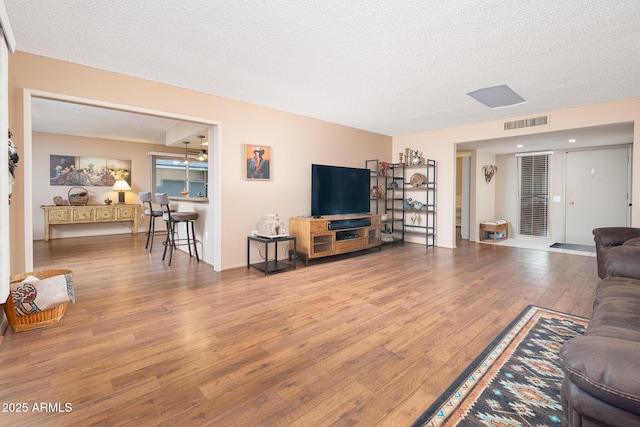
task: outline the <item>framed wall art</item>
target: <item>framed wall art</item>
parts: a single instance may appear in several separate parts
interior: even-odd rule
[[[55,186],[112,186],[117,179],[124,179],[131,186],[131,160],[122,160],[88,157],[71,156],[61,155],[50,155],[50,185]]]
[[[245,179],[250,180],[270,180],[271,174],[271,148],[267,146],[260,146],[245,144],[244,149]]]

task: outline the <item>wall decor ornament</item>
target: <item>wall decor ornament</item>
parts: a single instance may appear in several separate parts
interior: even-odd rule
[[[426,183],[426,179],[427,179],[426,175],[425,175],[421,173],[415,173],[411,176],[410,181],[412,187],[417,188],[422,185]]]
[[[486,183],[490,183],[490,182],[495,174],[496,172],[497,174],[498,169],[496,165],[486,165],[484,166],[483,167],[483,171]]]
[[[383,188],[380,186],[373,186],[370,191],[371,191],[371,198],[374,199],[384,199],[385,195]]]
[[[8,186],[9,186],[8,193],[9,204],[11,204],[12,189],[13,183],[13,178],[15,178],[15,170],[19,161],[19,156],[17,153],[17,149],[12,141],[12,133],[9,129],[8,134],[8,169],[9,173]]]
[[[55,186],[106,186],[111,187],[119,179],[123,179],[131,186],[131,160],[119,160],[102,158],[59,155],[50,155],[50,185]]]
[[[260,146],[245,144],[244,147],[245,173],[245,179],[250,180],[270,180],[271,160],[271,148],[267,146]]]
[[[8,166],[11,177],[15,178],[15,169],[19,160],[19,155],[17,154],[17,150],[16,146],[12,143],[12,133],[9,129],[8,134]]]
[[[390,168],[390,164],[387,162],[379,162],[378,168],[378,172],[379,176],[386,176]]]
[[[418,165],[422,164],[424,160],[422,156],[422,152],[418,150],[411,150],[411,154],[410,163],[412,165]]]

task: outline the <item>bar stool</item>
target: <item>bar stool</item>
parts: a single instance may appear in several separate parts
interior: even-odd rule
[[[194,221],[198,219],[198,212],[179,212],[171,211],[169,204],[170,202],[167,193],[155,193],[156,202],[161,206],[163,218],[166,224],[167,232],[164,244],[164,250],[162,260],[165,260],[167,249],[169,247],[169,261],[168,265],[171,266],[173,252],[178,246],[187,245],[189,250],[190,257],[192,257],[194,252],[198,262],[200,261],[197,249],[197,243],[201,243],[195,238]],[[180,223],[185,223],[186,233],[186,238],[181,239],[176,237],[177,231],[176,225]],[[193,244],[193,254],[191,247]]]
[[[147,238],[145,248],[146,250],[148,248],[150,253],[152,251],[153,243],[153,239],[155,232],[155,219],[163,216],[163,211],[160,209],[153,209],[152,203],[153,203],[150,192],[140,192],[139,197],[143,204],[144,210],[144,215],[149,217],[149,228],[147,232]]]

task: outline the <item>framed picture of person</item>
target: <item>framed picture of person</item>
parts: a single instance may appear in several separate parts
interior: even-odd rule
[[[271,148],[267,146],[244,144],[244,151],[245,175],[245,180],[270,180],[271,174]]]

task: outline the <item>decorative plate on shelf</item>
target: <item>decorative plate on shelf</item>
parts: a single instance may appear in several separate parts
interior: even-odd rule
[[[410,182],[413,187],[418,187],[423,184],[426,183],[426,176],[423,174],[419,173],[415,173],[410,177]]]

